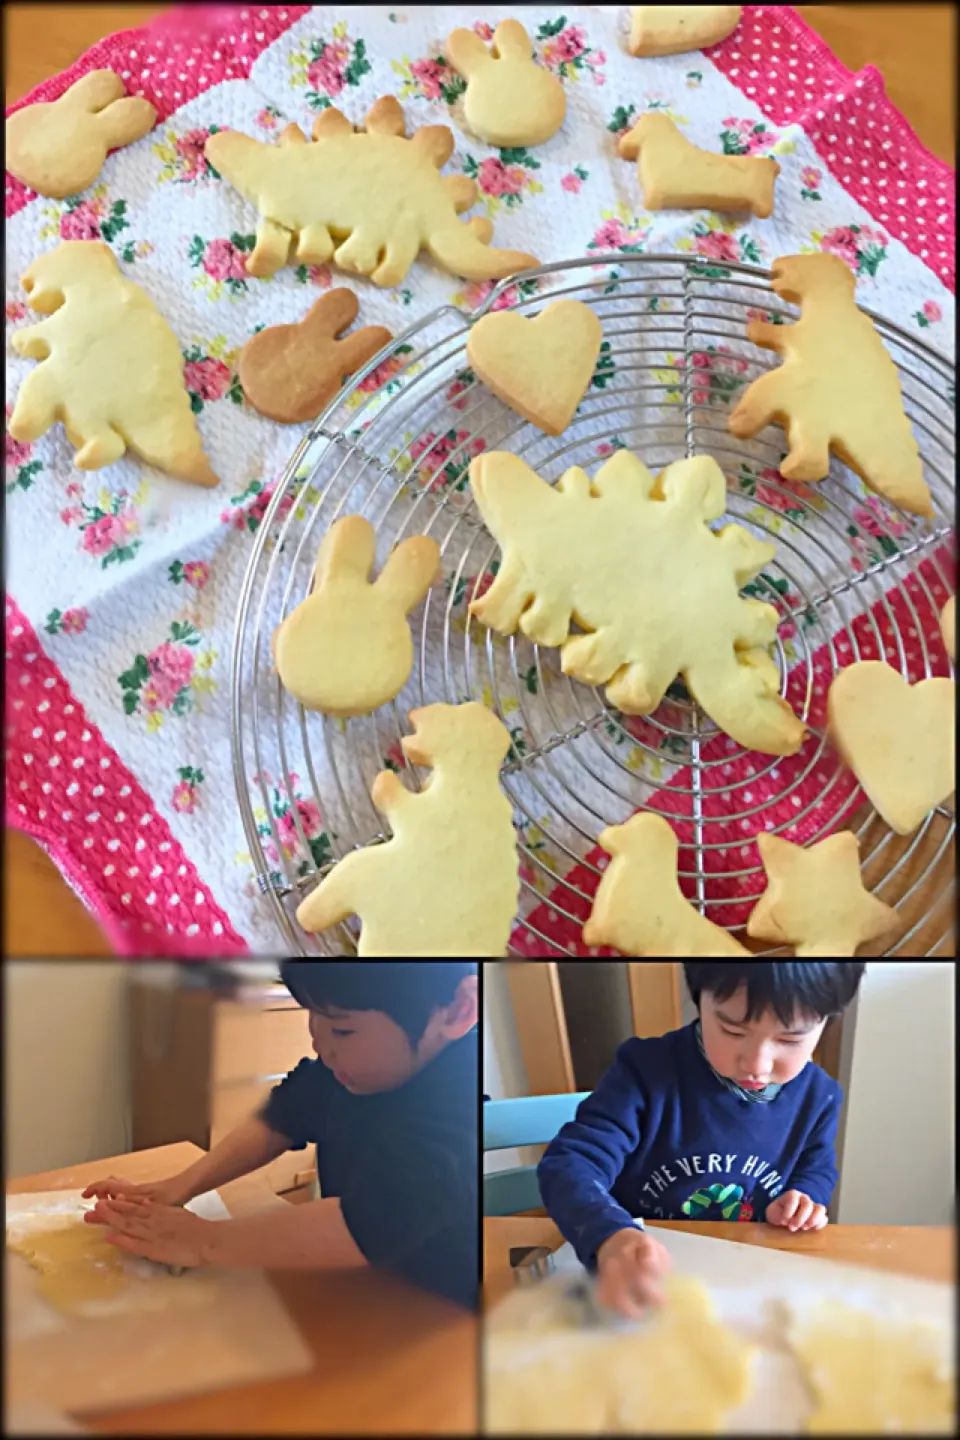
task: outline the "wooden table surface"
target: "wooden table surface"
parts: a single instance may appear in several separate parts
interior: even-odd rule
[[[952,1226],[871,1226],[829,1225],[821,1231],[792,1235],[780,1228],[759,1223],[647,1221],[652,1230],[661,1227],[721,1239],[852,1263],[935,1281],[953,1281],[955,1277],[955,1236]],[[545,1246],[553,1252],[564,1240],[555,1224],[544,1215],[529,1214],[505,1217],[487,1217],[484,1221],[484,1298],[487,1309],[510,1291],[514,1283],[509,1264],[510,1248]]]
[[[955,5],[798,5],[805,21],[823,37],[840,60],[853,70],[872,62],[882,72],[888,94],[932,153],[953,166],[955,159]],[[54,865],[30,840],[8,832],[4,853],[4,950],[15,956],[90,956],[110,951],[96,924],[60,877]],[[47,77],[62,70],[98,39],[111,32],[140,26],[168,7],[160,5],[53,4],[4,6],[6,37],[6,103],[11,103]]]
[[[469,1435],[476,1430],[478,1322],[474,1316],[371,1267],[353,1272],[267,1272],[316,1359],[316,1368],[308,1374],[224,1389],[207,1394],[83,1418],[92,1432],[106,1434],[201,1434]],[[111,1173],[138,1182],[161,1179],[196,1161],[203,1153],[194,1143],[182,1142],[17,1178],[7,1183],[8,1193],[81,1188]],[[218,1187],[224,1201],[235,1216],[289,1204],[273,1193],[262,1171]]]

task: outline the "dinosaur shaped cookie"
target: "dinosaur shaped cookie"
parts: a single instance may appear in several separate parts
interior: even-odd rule
[[[511,743],[507,730],[494,714],[476,701],[458,705],[436,703],[409,713],[414,732],[400,741],[408,761],[433,767],[429,782],[417,793],[406,788],[392,770],[378,773],[371,792],[374,803],[386,816],[394,835],[388,842],[354,851],[340,860],[297,909],[298,922],[308,932],[320,932],[355,913],[362,920],[357,954],[362,958],[503,957],[519,899],[519,874],[511,805],[499,784],[499,769]]]
[[[341,388],[344,379],[362,366],[393,338],[390,331],[381,326],[366,326],[343,339],[335,338],[356,320],[359,306],[355,294],[347,288],[332,289],[318,299],[299,323],[270,326],[251,337],[241,349],[238,362],[238,374],[245,397],[260,413],[280,422],[293,423],[314,420]]]
[[[18,354],[41,362],[22,382],[7,430],[19,441],[36,441],[60,418],[76,454],[74,464],[82,470],[96,470],[119,460],[128,448],[146,462],[177,477],[204,487],[219,483],[207,460],[184,380],[184,363],[178,339],[145,291],[122,275],[111,248],[100,241],[67,241],[33,261],[21,278],[30,306],[50,318],[12,334],[12,345]]]
[[[489,451],[470,462],[470,484],[482,518],[502,549],[501,566],[490,589],[469,607],[482,623],[507,636],[519,629],[537,644],[561,647],[562,671],[589,685],[605,685],[609,701],[626,713],[646,714],[654,710],[679,671],[698,703],[726,733],[747,748],[780,755],[795,753],[804,739],[804,726],[779,694],[777,667],[766,649],[776,636],[778,616],[773,606],[740,596],[737,591],[771,561],[776,550],[734,523],[715,533],[706,524],[725,512],[726,479],[713,458],[701,456],[674,462],[655,479],[645,465],[626,450],[618,450],[592,479],[578,466],[567,470],[554,489],[516,455]],[[570,636],[571,619],[591,633]]]
[[[815,482],[828,476],[830,448],[872,488],[906,511],[930,517],[934,514],[917,443],[904,409],[897,369],[871,321],[854,303],[855,277],[845,261],[827,252],[778,258],[771,267],[773,288],[780,297],[802,307],[801,319],[789,326],[750,321],[746,337],[757,345],[784,355],[783,365],[760,376],[747,387],[728,420],[728,429],[739,438],[751,438],[774,419],[786,428],[789,452],[779,467],[781,475],[794,481]]]
[[[460,28],[451,32],[446,44],[446,54],[451,63],[468,81],[464,99],[464,111],[468,126],[483,141],[497,147],[532,147],[550,139],[563,122],[566,109],[565,90],[558,77],[534,62],[529,34],[517,19],[505,19],[496,26],[490,51],[472,30]]]
[[[648,210],[707,208],[717,211],[750,211],[759,218],[769,217],[774,207],[774,183],[781,170],[778,163],[769,157],[730,156],[703,150],[688,140],[669,117],[661,113],[647,111],[619,141],[618,150],[623,159],[637,159],[637,174],[643,193],[643,203]]]
[[[726,930],[703,917],[682,894],[677,877],[678,840],[666,818],[650,812],[633,815],[625,824],[604,828],[597,841],[612,858],[601,879],[589,918],[583,928],[583,940],[587,946],[609,946],[630,957],[728,958],[751,955]]]
[[[126,96],[123,81],[113,70],[92,70],[71,85],[58,100],[27,105],[6,120],[6,167],[10,172],[41,195],[60,200],[80,192],[96,180],[109,149],[125,146],[147,135],[157,121],[154,106],[142,97]]]
[[[440,176],[437,172],[454,150],[453,134],[446,126],[425,126],[406,139],[402,108],[392,95],[380,98],[366,116],[365,131],[357,132],[339,109],[327,108],[314,121],[312,144],[295,124],[288,125],[275,146],[226,129],[211,136],[204,147],[207,159],[260,213],[255,246],[245,265],[251,276],[268,276],[289,262],[322,264],[331,260],[345,270],[368,276],[379,286],[399,285],[424,246],[444,269],[470,280],[499,278],[540,264],[535,257],[521,252],[489,248],[493,228],[486,216],[460,222],[456,215],[476,202],[477,185],[464,175]]]
[[[306,708],[340,716],[364,715],[393,699],[407,682],[413,662],[413,644],[406,615],[423,599],[439,570],[439,545],[426,535],[406,538],[392,551],[375,583],[369,580],[374,561],[375,533],[369,521],[355,514],[337,520],[326,533],[318,550],[312,592],[277,627],[272,640],[274,660],[283,686]]]

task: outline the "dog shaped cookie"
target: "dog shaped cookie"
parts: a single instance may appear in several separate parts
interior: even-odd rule
[[[130,144],[146,135],[156,123],[156,108],[142,97],[126,96],[122,78],[110,69],[89,71],[53,102],[40,102],[24,107],[6,120],[6,168],[40,195],[61,200],[82,191],[96,180],[109,150]]]
[[[320,932],[355,913],[362,926],[357,953],[362,958],[503,957],[519,899],[519,873],[511,804],[500,787],[499,770],[511,744],[508,730],[492,712],[476,701],[458,705],[436,703],[409,713],[414,734],[402,738],[401,745],[407,760],[432,767],[431,779],[418,794],[406,788],[392,770],[378,773],[371,792],[374,803],[386,816],[394,835],[388,842],[352,852],[339,861],[297,910],[297,920],[307,932]]]
[[[592,482],[578,466],[568,470],[552,488],[517,455],[489,451],[470,462],[470,483],[480,514],[502,550],[501,566],[490,589],[469,607],[480,622],[504,635],[521,631],[539,645],[561,647],[562,671],[588,685],[605,685],[608,700],[627,714],[648,714],[656,708],[679,671],[698,703],[726,733],[746,747],[772,754],[793,754],[803,742],[804,725],[780,697],[777,667],[765,648],[774,640],[779,618],[773,606],[740,596],[738,590],[770,562],[776,550],[734,523],[715,533],[707,525],[725,512],[726,482],[714,458],[701,456],[672,463],[655,479],[643,462],[621,449],[602,465]],[[570,636],[571,619],[591,633]]]
[[[536,258],[521,252],[489,248],[493,225],[485,216],[461,223],[456,216],[476,202],[477,184],[464,175],[441,177],[437,172],[455,148],[452,132],[446,126],[426,126],[406,139],[403,112],[394,96],[384,96],[368,112],[365,131],[358,132],[337,108],[326,108],[314,121],[312,144],[295,124],[288,125],[274,146],[227,129],[211,136],[205,144],[205,157],[260,213],[255,247],[245,263],[249,275],[267,277],[289,262],[323,264],[331,260],[344,270],[368,276],[380,287],[400,284],[423,247],[444,269],[469,280],[499,278],[540,264]]]
[[[771,265],[773,289],[782,298],[801,307],[801,319],[787,326],[752,320],[745,331],[750,342],[783,355],[784,365],[760,376],[747,387],[728,419],[728,429],[739,438],[752,438],[774,419],[787,430],[788,452],[779,469],[784,478],[808,483],[828,476],[830,448],[873,489],[907,511],[932,518],[934,511],[915,437],[904,409],[897,368],[869,318],[854,304],[855,279],[848,265],[836,255],[820,253],[781,257]]]
[[[623,824],[604,828],[597,841],[612,858],[600,881],[591,913],[581,932],[587,946],[609,946],[630,957],[687,958],[702,957],[743,957],[751,954],[726,931],[701,915],[682,894],[677,877],[678,839],[666,818],[653,813],[638,813]]]
[[[20,279],[32,308],[50,317],[36,325],[13,332],[11,343],[18,354],[41,362],[22,382],[7,430],[19,441],[36,441],[60,418],[76,454],[74,464],[81,470],[97,470],[120,459],[128,448],[146,462],[179,478],[205,487],[219,483],[207,460],[184,380],[184,360],[177,337],[144,290],[124,277],[109,246],[99,241],[67,241],[33,261]]]
[[[245,397],[261,414],[283,423],[306,422],[316,418],[341,387],[346,377],[360,368],[394,337],[382,326],[366,326],[341,340],[336,337],[357,319],[359,304],[352,290],[337,287],[320,297],[299,323],[270,326],[251,337],[241,349],[238,361],[238,374]]]
[[[618,147],[621,158],[638,160],[637,175],[642,189],[644,206],[649,210],[707,208],[717,211],[750,211],[759,218],[769,217],[774,207],[774,183],[781,170],[776,161],[768,157],[728,156],[706,151],[692,144],[669,117],[660,112],[644,113],[629,132],[621,137]]]
[[[392,551],[375,583],[369,580],[374,561],[375,533],[371,524],[361,516],[351,514],[336,521],[325,534],[318,551],[312,592],[279,624],[272,638],[274,660],[283,686],[307,709],[342,716],[364,715],[393,699],[407,682],[413,662],[413,644],[406,616],[423,599],[438,573],[439,549],[436,541],[426,536],[407,537]]]
[[[464,111],[468,126],[483,141],[497,147],[529,147],[544,143],[553,136],[563,123],[566,109],[565,90],[558,77],[534,62],[530,37],[519,20],[505,19],[496,26],[490,51],[473,31],[463,28],[455,29],[447,39],[446,53],[450,62],[468,81],[464,99]]]

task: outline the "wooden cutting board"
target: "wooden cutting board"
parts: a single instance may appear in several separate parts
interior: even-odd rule
[[[836,1301],[899,1321],[925,1320],[936,1328],[946,1366],[955,1354],[954,1287],[880,1270],[656,1227],[655,1237],[671,1252],[673,1273],[693,1276],[708,1287],[720,1321],[759,1347],[748,1401],[726,1417],[725,1435],[770,1434],[800,1434],[813,1407],[802,1370],[784,1338],[784,1322],[791,1313],[799,1318],[823,1300]],[[556,1273],[514,1291],[492,1309],[487,1322],[491,1330],[512,1330],[517,1338],[511,1344],[523,1348],[529,1326],[532,1346],[539,1343],[534,1331],[545,1310],[558,1304],[573,1278],[584,1273],[568,1243],[553,1253]],[[596,1331],[584,1330],[584,1345],[596,1345]],[[496,1373],[487,1372],[484,1384],[488,1388],[496,1384]]]
[[[6,1373],[8,1406],[37,1399],[71,1413],[102,1411],[211,1391],[225,1386],[304,1373],[314,1366],[313,1356],[265,1275],[260,1271],[204,1267],[204,1303],[191,1303],[186,1292],[176,1293],[182,1282],[196,1289],[196,1277],[184,1275],[167,1287],[173,1297],[162,1309],[124,1313],[122,1309],[96,1318],[62,1315],[38,1293],[39,1275],[22,1257],[8,1252],[6,1268]],[[76,1190],[10,1195],[6,1199],[7,1226],[22,1230],[34,1217],[42,1226],[45,1217],[77,1215],[92,1204]],[[190,1202],[189,1209],[211,1220],[229,1219],[229,1212],[216,1191]]]

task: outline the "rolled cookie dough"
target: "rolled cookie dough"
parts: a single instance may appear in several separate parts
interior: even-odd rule
[[[807,1425],[807,1434],[954,1434],[955,1379],[947,1373],[946,1362],[938,1353],[933,1329],[919,1321],[907,1324],[832,1302],[823,1302],[816,1311],[793,1328],[790,1339],[817,1403]]]
[[[83,1220],[71,1218],[61,1225],[35,1229],[15,1238],[7,1237],[7,1248],[22,1256],[40,1275],[39,1290],[45,1299],[64,1314],[76,1313],[92,1302],[105,1301],[129,1291],[130,1299],[164,1303],[164,1293],[170,1286],[169,1296],[186,1296],[192,1287],[162,1268],[140,1259],[126,1263],[135,1265],[142,1273],[131,1273],[125,1266],[124,1253],[103,1238],[104,1226],[87,1225]]]
[[[536,1326],[528,1363],[518,1363],[531,1329],[493,1333],[486,1346],[485,1429],[487,1433],[605,1434],[610,1433],[721,1433],[727,1413],[743,1403],[749,1391],[755,1349],[716,1321],[707,1289],[691,1277],[673,1276],[665,1284],[665,1303],[636,1329],[581,1330],[570,1320],[558,1319],[554,1333],[548,1336]]]

